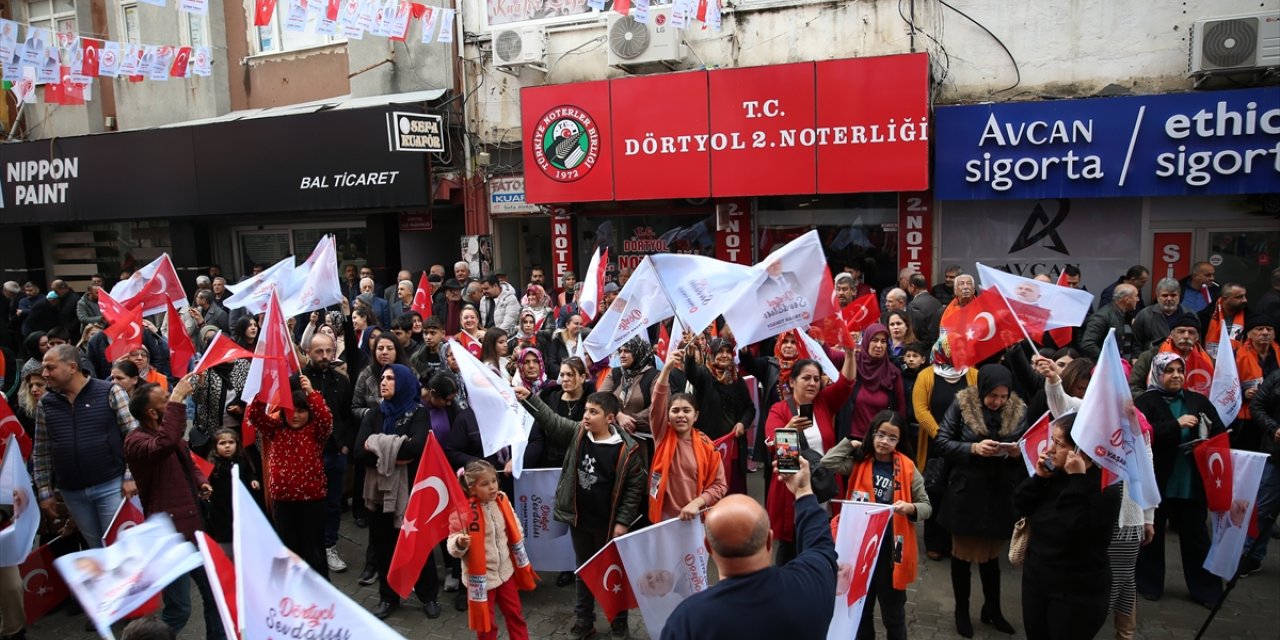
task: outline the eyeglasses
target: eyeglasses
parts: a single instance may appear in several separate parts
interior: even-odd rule
[[[879,432],[874,435],[875,440],[880,440],[891,444],[895,444],[899,442],[900,438],[898,436],[894,436]]]

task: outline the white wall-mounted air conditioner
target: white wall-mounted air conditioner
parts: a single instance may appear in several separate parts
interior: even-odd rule
[[[671,6],[649,8],[647,23],[642,23],[634,17],[634,9],[631,15],[623,15],[613,12],[609,13],[607,25],[608,65],[618,67],[625,67],[659,63],[669,65],[683,61],[687,55],[687,47],[683,44],[680,30],[671,26]]]
[[[501,68],[511,68],[525,66],[541,66],[545,64],[547,41],[546,31],[541,26],[528,26],[519,28],[494,31],[492,42],[494,66]]]
[[[1276,67],[1280,67],[1280,10],[1253,14],[1209,18],[1198,20],[1193,24],[1190,57],[1190,73],[1229,72]]]

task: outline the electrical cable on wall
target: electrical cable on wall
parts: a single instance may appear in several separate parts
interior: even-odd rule
[[[985,26],[967,14],[949,3],[945,0],[938,0],[940,4],[958,14],[980,28],[990,36],[1000,47],[1006,54],[1013,64],[1016,78],[1014,83],[1008,87],[993,92],[993,95],[1009,91],[1020,85],[1021,79],[1019,66],[1016,60],[1008,48],[999,37],[998,37]]]

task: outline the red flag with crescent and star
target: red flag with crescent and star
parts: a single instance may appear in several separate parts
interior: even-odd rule
[[[24,460],[29,460],[33,445],[32,439],[27,435],[25,430],[13,412],[5,397],[0,393],[0,459],[3,459],[4,451],[7,446],[8,438],[12,435],[16,440]]]
[[[1053,417],[1051,412],[1046,412],[1028,429],[1017,442],[1029,475],[1034,475],[1041,453],[1047,449],[1050,439],[1050,427]]]
[[[731,432],[712,442],[717,451],[721,456],[723,465],[725,469],[731,469],[738,457],[739,451],[737,438],[731,430]]]
[[[615,542],[611,540],[608,544],[579,568],[576,573],[584,582],[601,607],[607,619],[613,619],[621,612],[639,607],[620,555]]]
[[[121,315],[127,313],[127,309],[117,301],[109,295],[105,289],[98,289],[98,305],[107,324],[114,324]]]
[[[168,342],[170,350],[170,364],[172,375],[176,377],[184,377],[188,372],[191,359],[195,354],[195,347],[186,331],[183,323],[171,301],[165,299],[168,315]]]
[[[431,316],[431,295],[432,289],[429,281],[427,272],[423,271],[415,292],[412,304],[411,309],[419,314],[424,319]]]
[[[471,520],[470,505],[435,436],[431,434],[424,445],[416,476],[408,500],[396,545],[386,577],[389,586],[403,597],[408,597],[433,549],[453,531],[464,531]]]
[[[209,344],[201,358],[197,363],[192,373],[199,374],[213,367],[239,359],[261,357],[256,354],[245,349],[221,332],[219,332]]]
[[[105,352],[108,359],[113,362],[129,354],[130,351],[143,346],[143,323],[142,318],[143,310],[141,306],[137,306],[127,311],[102,332],[109,338],[110,343]]]
[[[950,315],[941,326],[949,340],[954,366],[959,367],[972,366],[1000,352],[1010,345],[1016,343],[1024,337],[1020,324],[997,289],[992,287],[982,291],[972,302]]]
[[[22,590],[22,600],[26,624],[32,625],[70,596],[70,591],[53,564],[54,555],[48,543],[35,549],[19,567]]]
[[[255,0],[255,12],[254,25],[260,27],[269,25],[274,14],[277,2],[276,0]]]
[[[1215,512],[1224,512],[1230,509],[1233,493],[1233,470],[1228,431],[1224,431],[1196,445],[1193,450],[1194,457],[1200,472],[1204,487],[1208,509]]]
[[[857,556],[857,560],[847,596],[847,601],[850,606],[867,594],[877,558],[879,554],[882,538],[885,534],[886,528],[892,513],[892,509],[883,509],[871,514],[866,517],[864,533],[861,538],[862,544]]]

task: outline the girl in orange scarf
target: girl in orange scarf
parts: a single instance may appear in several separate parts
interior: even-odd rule
[[[529,636],[518,592],[534,589],[537,579],[524,548],[521,529],[506,495],[500,491],[495,467],[483,460],[476,460],[466,466],[463,473],[464,486],[469,497],[473,518],[466,531],[453,532],[448,538],[447,547],[450,555],[463,559],[463,580],[467,588],[469,625],[481,640],[498,638],[496,614],[490,604],[490,599],[496,600],[506,622],[509,636],[513,640],[527,640]]]
[[[879,556],[868,592],[868,598],[863,610],[860,629],[872,629],[875,603],[879,600],[888,638],[906,640],[905,608],[906,589],[917,577],[918,561],[915,522],[929,518],[933,511],[920,472],[916,469],[912,459],[898,450],[906,431],[906,420],[899,414],[885,409],[874,416],[864,440],[856,444],[847,438],[823,456],[822,465],[840,474],[850,475],[848,500],[873,502],[893,505],[892,535],[883,536]]]
[[[668,353],[667,360],[655,383],[651,398],[651,428],[656,443],[651,468],[648,517],[653,524],[676,516],[685,521],[694,518],[703,509],[713,505],[726,494],[727,484],[721,456],[708,436],[694,428],[698,415],[694,398],[685,392],[671,395],[668,379],[677,362],[684,358],[684,349],[673,349]]]

